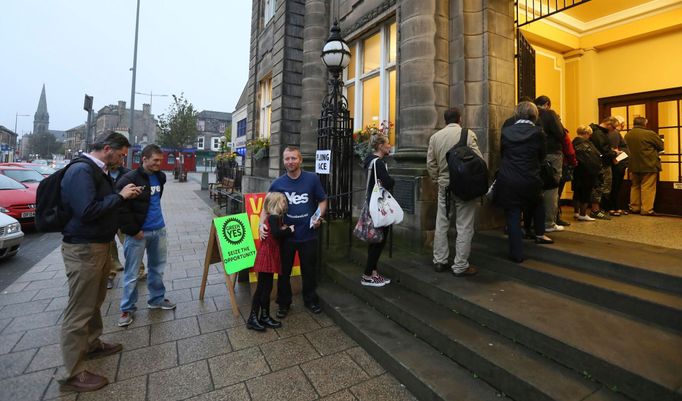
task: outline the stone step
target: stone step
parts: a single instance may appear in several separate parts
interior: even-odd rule
[[[682,369],[682,335],[677,332],[651,325],[598,306],[574,298],[525,283],[483,268],[476,277],[457,278],[448,273],[435,273],[432,268],[431,255],[413,253],[395,249],[393,259],[381,258],[378,270],[400,285],[494,330],[508,338],[520,343],[637,400],[658,401],[682,400]],[[351,258],[358,261],[364,260],[366,250],[352,249]]]
[[[483,267],[524,281],[587,301],[591,303],[609,308],[631,316],[682,332],[682,296],[676,294],[639,285],[632,284],[581,270],[559,266],[555,264],[529,258],[519,264],[507,260],[507,252],[496,247],[478,245],[472,254],[469,261],[476,266]]]
[[[603,386],[587,379],[575,372],[483,326],[399,285],[390,284],[380,288],[362,286],[359,282],[358,266],[349,262],[327,263],[327,273],[340,285],[406,329],[505,394],[516,400],[571,401],[581,401],[599,391]],[[624,400],[625,398],[607,389],[604,396],[611,400]]]
[[[498,401],[506,398],[482,380],[478,379],[471,373],[440,353],[423,341],[410,333],[338,285],[331,282],[323,282],[318,287],[318,291],[324,311],[351,337],[375,358],[386,370],[390,372],[420,400]]]
[[[682,251],[632,242],[572,232],[568,231],[549,234],[557,241],[550,246],[533,244],[530,240],[524,243],[524,252],[526,257],[596,274],[632,284],[648,287],[682,295]],[[483,244],[507,251],[508,247],[507,237],[501,231],[481,231],[476,234],[473,244]]]

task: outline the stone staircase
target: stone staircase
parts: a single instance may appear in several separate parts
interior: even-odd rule
[[[567,232],[556,235],[557,243],[549,247],[525,243],[527,260],[519,265],[506,259],[507,242],[505,236],[495,232],[483,232],[476,235],[471,261],[480,270],[475,277],[457,278],[448,273],[434,273],[430,254],[411,252],[403,247],[395,250],[392,259],[385,250],[379,265],[380,272],[393,280],[383,288],[363,287],[359,281],[366,255],[366,247],[357,242],[346,257],[324,263],[326,279],[320,286],[319,291],[326,313],[421,400],[487,400],[507,398],[519,401],[546,400],[586,401],[627,400],[667,401],[682,400],[682,252]]]

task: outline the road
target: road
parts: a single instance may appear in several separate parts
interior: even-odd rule
[[[15,280],[60,245],[62,237],[60,233],[40,233],[32,231],[25,231],[25,236],[20,247],[19,251],[14,257],[0,261],[0,292],[15,281]]]

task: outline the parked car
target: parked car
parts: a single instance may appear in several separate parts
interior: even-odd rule
[[[18,251],[24,235],[19,222],[12,217],[4,213],[0,213],[0,259],[9,258],[15,255]]]
[[[70,160],[63,160],[53,163],[52,169],[58,170],[64,167],[69,164]]]
[[[37,189],[39,182],[43,180],[45,177],[39,173],[37,171],[20,167],[12,166],[0,166],[0,174],[7,176],[31,188]]]
[[[0,163],[0,166],[6,165],[7,166],[14,166],[26,168],[37,171],[38,172],[45,177],[50,175],[56,171],[56,170],[51,167],[44,165],[32,163],[14,162],[8,162],[6,163]]]
[[[35,207],[36,199],[36,190],[28,187],[6,176],[0,174],[0,212],[5,213],[18,220],[21,224],[22,228],[30,228],[34,226]]]

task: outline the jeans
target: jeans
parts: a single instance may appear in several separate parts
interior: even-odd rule
[[[506,222],[508,231],[509,251],[510,258],[517,260],[523,259],[523,239],[521,227],[521,208],[519,207],[505,209]],[[533,213],[534,232],[537,237],[543,236],[545,232],[543,218],[545,215],[543,200],[539,200],[536,206],[530,205],[525,209],[525,214]],[[524,222],[529,216],[524,216]]]
[[[144,239],[138,240],[131,236],[126,236],[124,247],[125,263],[123,279],[124,283],[120,307],[122,312],[128,312],[135,311],[138,293],[136,285],[138,274],[138,269],[146,249],[147,255],[147,266],[148,270],[147,285],[149,291],[148,298],[148,304],[152,305],[161,303],[164,299],[165,293],[165,287],[163,283],[163,275],[166,264],[167,254],[167,241],[166,230],[165,227],[160,229],[151,231],[144,231]]]
[[[303,242],[295,242],[285,238],[281,243],[280,247],[281,261],[281,274],[278,275],[277,286],[278,289],[276,303],[281,307],[289,307],[292,302],[292,293],[290,280],[290,276],[292,271],[295,253],[298,251],[303,286],[302,291],[303,300],[305,304],[317,304],[319,300],[315,290],[316,288],[316,271],[318,239],[315,239]]]
[[[471,249],[471,242],[474,234],[474,230],[476,206],[476,199],[464,201],[452,195],[451,202],[455,205],[454,209],[457,235],[455,243],[455,254],[454,263],[451,269],[456,273],[461,273],[467,270],[469,266],[468,260]],[[438,203],[433,250],[433,264],[447,264],[449,257],[449,246],[448,233],[450,224],[450,220],[446,213],[446,194],[447,188],[439,185],[438,198]]]
[[[545,212],[544,219],[545,225],[548,229],[555,226],[558,206],[558,200],[559,192],[558,187],[544,191],[544,208]],[[546,159],[550,162],[554,170],[554,177],[557,183],[560,181],[563,164],[563,157],[562,153],[551,153],[546,155]]]

